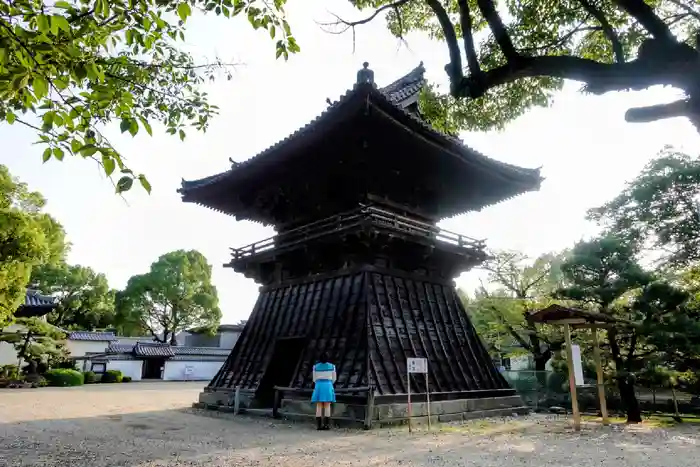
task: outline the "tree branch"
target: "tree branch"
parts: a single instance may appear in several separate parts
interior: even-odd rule
[[[615,58],[618,63],[624,63],[625,59],[623,47],[615,31],[601,10],[599,9],[587,0],[578,0],[585,10],[600,23],[602,30],[606,37],[610,40]]]
[[[448,74],[452,86],[460,82],[464,77],[462,70],[461,54],[454,28],[447,12],[438,0],[426,0],[426,2],[436,15],[443,31],[448,48],[450,57],[450,63],[445,68]]]
[[[460,12],[460,22],[467,61],[470,73],[474,76],[481,76],[482,72],[478,59],[472,31],[472,26],[471,15],[468,0],[458,0],[458,4]]]
[[[654,38],[667,43],[675,43],[677,42],[669,27],[655,14],[653,8],[643,0],[614,0],[619,6],[638,21]]]
[[[522,57],[515,48],[505,26],[500,17],[492,0],[477,0],[478,7],[494,35],[496,41],[503,52],[508,62],[516,62]]]
[[[672,3],[676,5],[697,19],[700,20],[700,13],[692,8],[691,6],[687,5],[682,2],[678,0],[668,0]]]

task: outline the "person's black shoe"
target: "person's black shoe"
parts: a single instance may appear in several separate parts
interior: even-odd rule
[[[324,417],[323,426],[323,430],[330,430],[329,419],[329,417]]]
[[[322,422],[322,417],[316,417],[317,426],[317,430],[323,430],[324,428]]]

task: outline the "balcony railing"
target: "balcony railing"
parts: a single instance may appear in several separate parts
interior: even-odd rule
[[[240,248],[231,248],[233,261],[260,254],[278,248],[286,248],[318,238],[364,226],[376,226],[426,239],[436,240],[460,248],[485,250],[485,241],[476,239],[435,227],[434,225],[413,219],[373,206],[362,206],[361,208],[326,218],[276,235]]]

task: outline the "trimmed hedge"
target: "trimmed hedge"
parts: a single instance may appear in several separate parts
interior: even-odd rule
[[[88,371],[83,373],[84,377],[84,383],[87,384],[91,384],[100,382],[100,376],[99,376],[95,373],[91,371]]]
[[[78,371],[67,369],[52,369],[47,371],[44,375],[50,386],[56,386],[60,387],[69,386],[79,386],[84,384],[84,374]]]
[[[108,370],[102,375],[101,382],[104,383],[121,383],[123,380],[123,373],[119,370]]]
[[[129,376],[123,376],[122,381],[123,383],[127,383],[132,381],[132,378]]]

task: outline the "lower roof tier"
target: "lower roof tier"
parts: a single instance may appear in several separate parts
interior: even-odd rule
[[[541,181],[539,170],[522,168],[491,159],[465,146],[457,139],[438,132],[414,115],[395,105],[381,92],[369,83],[357,86],[314,121],[281,142],[248,161],[236,165],[230,170],[201,180],[184,182],[180,191],[185,202],[193,202],[244,219],[282,227],[310,219],[317,219],[354,206],[371,196],[381,198],[406,207],[428,219],[434,220],[476,210],[526,192],[538,189]]]

